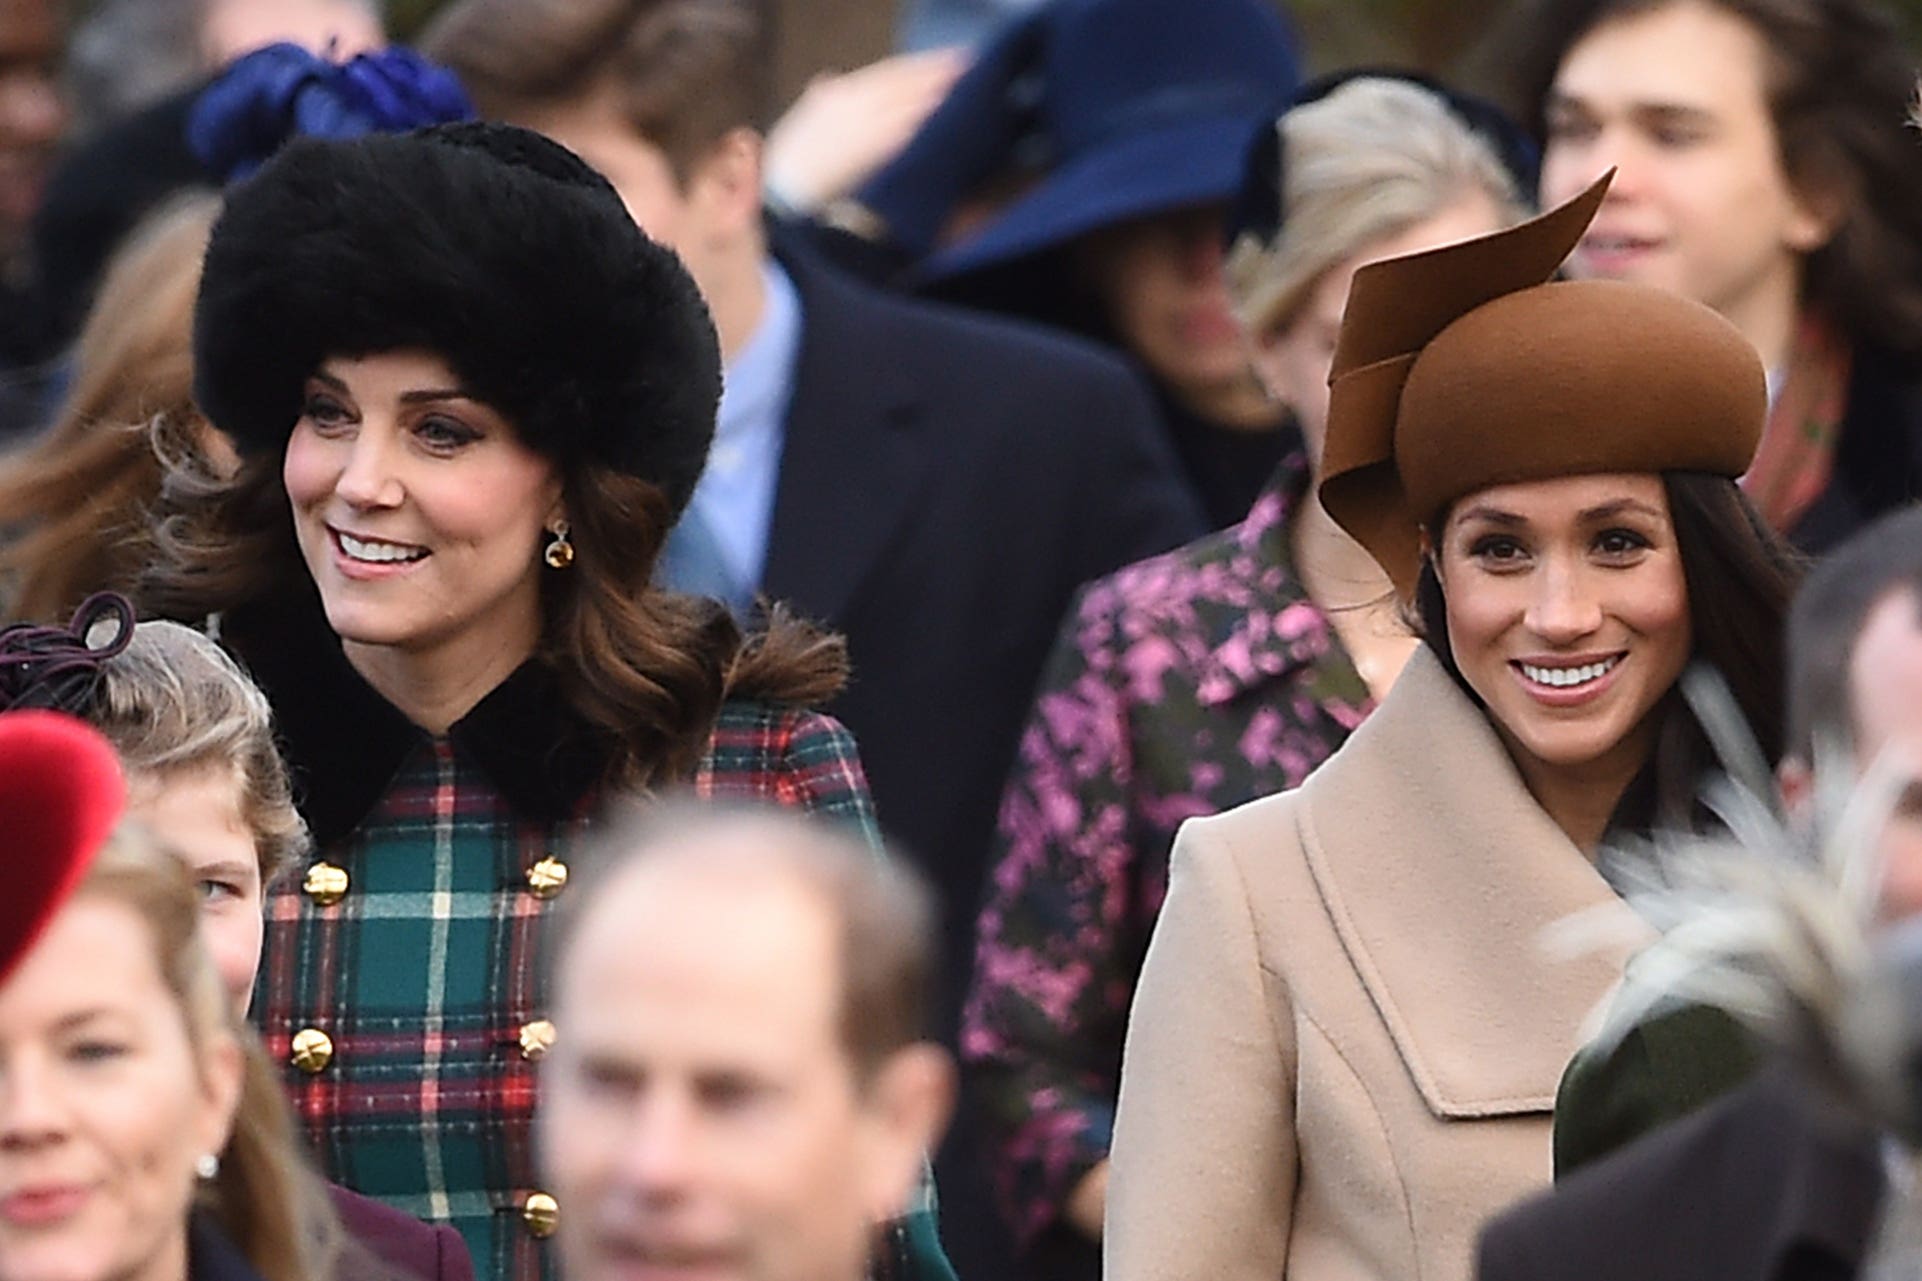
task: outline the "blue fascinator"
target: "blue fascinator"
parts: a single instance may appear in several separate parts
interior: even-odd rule
[[[289,42],[264,47],[237,60],[199,95],[188,116],[187,138],[194,155],[211,171],[229,183],[248,176],[294,136],[339,140],[474,119],[475,109],[454,74],[403,47],[360,54],[337,64]]]

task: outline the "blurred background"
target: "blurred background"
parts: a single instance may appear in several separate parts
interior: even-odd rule
[[[1513,0],[1291,0],[1286,6],[1303,34],[1309,57],[1309,74],[1364,62],[1385,62],[1448,74],[1465,87],[1498,94],[1505,88],[1483,49]],[[899,0],[771,0],[783,18],[779,78],[785,96],[791,99],[813,74],[858,67],[895,49],[903,18]],[[389,0],[390,29],[403,41],[431,15],[441,0]],[[1922,0],[1888,0],[1905,17],[1913,42],[1922,36]]]

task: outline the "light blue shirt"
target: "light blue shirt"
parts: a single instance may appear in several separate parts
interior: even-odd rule
[[[802,313],[798,294],[787,274],[769,259],[762,268],[765,297],[762,317],[749,339],[726,366],[715,437],[704,470],[687,509],[668,538],[658,575],[662,584],[674,590],[716,596],[741,615],[750,611],[763,574],[778,474],[801,339]]]

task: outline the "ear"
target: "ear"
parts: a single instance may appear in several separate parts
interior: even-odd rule
[[[750,231],[758,233],[762,216],[764,140],[756,130],[739,126],[725,134],[699,163],[687,181],[687,199],[698,215],[694,225],[710,239],[731,239]]]
[[[901,1216],[924,1170],[929,1156],[945,1130],[955,1103],[956,1073],[947,1052],[934,1044],[918,1043],[896,1052],[884,1063],[867,1086],[864,1104],[866,1133],[863,1153],[862,1194],[870,1222],[878,1224]]]
[[[1806,255],[1823,248],[1836,234],[1846,213],[1848,201],[1839,181],[1790,183],[1791,214],[1783,232],[1783,242],[1791,251]]]
[[[1805,817],[1814,795],[1813,773],[1807,764],[1795,756],[1788,756],[1781,761],[1776,772],[1778,788],[1786,814],[1797,820]]]

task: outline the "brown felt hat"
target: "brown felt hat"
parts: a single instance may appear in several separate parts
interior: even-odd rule
[[[1750,465],[1768,407],[1760,358],[1740,332],[1709,308],[1664,291],[1616,282],[1552,282],[1551,277],[1589,224],[1608,186],[1607,175],[1579,197],[1527,223],[1479,239],[1365,266],[1355,275],[1334,360],[1320,497],[1329,514],[1376,557],[1404,597],[1412,595],[1420,564],[1420,528],[1459,498],[1494,485],[1597,472],[1699,471],[1738,478]]]

